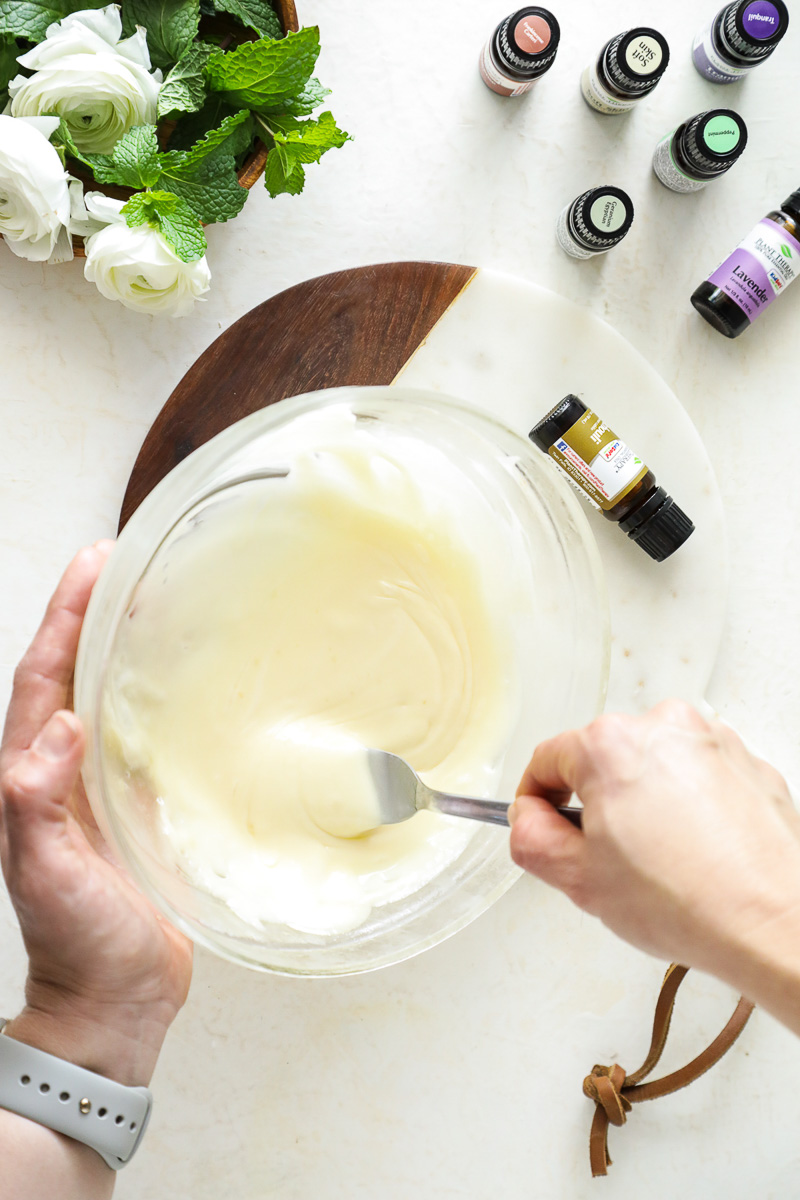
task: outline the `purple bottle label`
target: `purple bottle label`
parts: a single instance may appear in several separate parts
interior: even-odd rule
[[[709,282],[718,287],[738,305],[752,322],[800,273],[800,243],[781,226],[765,217],[750,233],[739,246],[709,277]]]
[[[780,28],[780,14],[777,8],[767,0],[756,0],[746,7],[742,15],[743,28],[748,37],[758,40],[765,40],[774,36]]]
[[[714,83],[726,84],[739,81],[756,65],[758,61],[734,66],[721,57],[714,38],[714,27],[720,14],[717,14],[711,24],[700,31],[695,37],[692,48],[692,55],[694,64],[699,73]]]

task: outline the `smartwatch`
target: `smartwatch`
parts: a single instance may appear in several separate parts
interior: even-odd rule
[[[128,1087],[2,1034],[7,1021],[0,1018],[0,1107],[25,1117],[84,1144],[95,1150],[113,1170],[117,1170],[129,1162],[142,1140],[152,1110],[152,1094],[146,1087]]]

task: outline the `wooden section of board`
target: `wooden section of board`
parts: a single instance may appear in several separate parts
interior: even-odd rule
[[[121,509],[120,530],[155,485],[189,453],[232,424],[275,401],[325,387],[390,384],[476,272],[475,268],[443,263],[403,262],[356,268],[319,277],[286,290],[250,311],[220,336],[191,367],[172,394],[145,439],[131,476]]]

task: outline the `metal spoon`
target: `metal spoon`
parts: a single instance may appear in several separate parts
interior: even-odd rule
[[[507,825],[508,806],[504,801],[454,795],[435,790],[427,786],[404,759],[394,754],[376,749],[367,749],[367,757],[378,800],[381,824],[394,824],[409,819],[421,808],[446,814],[499,825]],[[577,828],[582,828],[582,808],[556,805],[556,810]]]

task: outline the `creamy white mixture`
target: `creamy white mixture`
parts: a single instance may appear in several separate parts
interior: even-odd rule
[[[345,931],[361,924],[373,908],[414,893],[459,855],[474,830],[472,825],[422,811],[405,823],[376,829],[376,798],[361,747],[369,745],[401,754],[434,786],[491,796],[516,710],[517,682],[496,551],[489,543],[492,526],[479,490],[441,455],[410,438],[388,445],[374,434],[328,414],[310,450],[308,434],[276,442],[277,461],[289,467],[288,477],[240,484],[210,499],[175,530],[149,566],[118,633],[107,675],[102,725],[107,766],[129,796],[156,798],[160,826],[188,876],[254,926],[273,921],[316,935]]]

